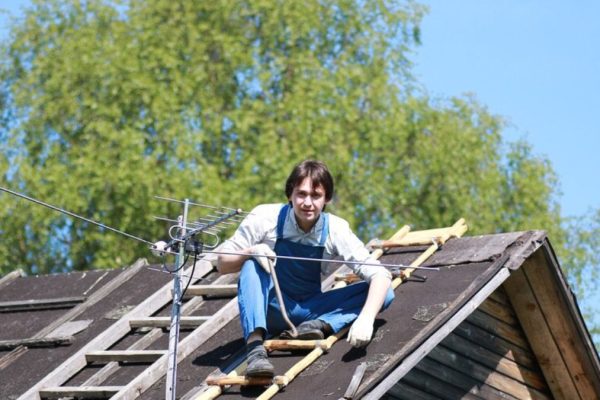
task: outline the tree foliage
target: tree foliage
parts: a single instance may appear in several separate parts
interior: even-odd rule
[[[385,237],[407,222],[420,229],[450,225],[461,216],[467,219],[473,234],[516,230],[547,229],[573,282],[582,285],[594,260],[590,225],[568,225],[557,203],[558,183],[549,161],[535,155],[527,142],[506,143],[502,137],[506,123],[470,96],[439,101],[415,90],[409,55],[419,42],[419,24],[426,10],[414,1],[388,0],[365,1],[347,0],[289,2],[266,0],[199,2],[166,0],[113,2],[109,1],[39,0],[26,12],[24,22],[12,27],[10,39],[2,51],[0,95],[0,166],[4,185],[152,241],[165,236],[164,226],[152,222],[152,215],[178,212],[153,199],[156,194],[248,209],[261,202],[284,202],[283,183],[292,165],[309,156],[325,160],[334,174],[338,190],[331,210],[346,218],[365,240],[372,236]],[[0,199],[0,268],[4,271],[20,267],[30,272],[116,267],[148,254],[146,247],[58,213],[1,194]]]

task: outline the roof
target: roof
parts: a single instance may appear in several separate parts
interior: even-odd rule
[[[538,371],[540,385],[520,384],[540,398],[600,398],[600,362],[573,295],[564,279],[548,238],[542,230],[451,239],[422,265],[440,270],[419,270],[395,290],[396,298],[390,307],[378,316],[373,342],[365,349],[355,349],[341,339],[276,395],[282,399],[305,399],[308,393],[314,397],[341,398],[358,366],[366,362],[367,369],[353,397],[376,398],[395,393],[434,393],[435,387],[419,387],[411,377],[443,365],[435,357],[443,350],[459,348],[454,334],[472,321],[490,298],[503,296],[509,300],[498,307],[514,314],[514,325],[523,331],[523,345],[535,361],[532,370]],[[18,398],[41,381],[40,388],[61,380],[68,386],[96,384],[93,375],[102,369],[106,377],[102,386],[131,385],[141,373],[151,374],[147,363],[133,362],[107,368],[90,361],[81,372],[71,374],[68,370],[77,362],[77,354],[99,343],[109,343],[108,333],[121,329],[119,317],[130,318],[154,306],[157,315],[169,316],[170,306],[159,301],[171,288],[170,275],[159,272],[161,266],[150,266],[142,259],[125,270],[79,272],[60,275],[29,277],[5,277],[0,283],[0,303],[5,304],[22,300],[44,299],[65,300],[64,307],[33,310],[0,310],[1,342],[21,340],[24,345],[0,351],[0,398]],[[243,342],[235,301],[226,297],[204,296],[183,304],[184,315],[213,317],[198,329],[182,329],[180,340],[181,356],[177,373],[177,395],[189,399],[206,390],[205,378],[230,371],[243,356]],[[112,351],[135,347],[160,350],[168,349],[168,332],[157,328],[124,329],[128,332],[108,345]],[[391,264],[408,264],[424,251],[423,245],[391,249],[380,260]],[[277,374],[282,374],[304,357],[306,352],[274,352],[271,356]],[[202,285],[235,283],[236,275],[220,276],[206,263],[197,268],[195,276],[203,275]],[[144,399],[164,398],[165,374],[157,372],[154,382],[138,397]],[[255,397],[265,388],[233,387],[222,394],[224,398]],[[490,390],[505,398],[518,397],[507,388],[487,382],[476,390]],[[54,338],[54,342],[41,343],[43,338]],[[472,361],[479,357],[476,352],[468,355]],[[136,344],[140,339],[150,344]],[[475,350],[478,343],[470,342]],[[37,342],[22,341],[34,338]],[[142,339],[151,336],[157,340]]]

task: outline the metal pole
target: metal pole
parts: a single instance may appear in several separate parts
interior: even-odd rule
[[[165,399],[176,400],[177,364],[177,350],[179,338],[180,319],[181,307],[181,273],[185,259],[185,245],[179,246],[179,252],[176,258],[176,270],[173,281],[174,288],[173,293],[173,301],[171,313],[171,320],[170,329],[167,373],[166,392]],[[179,217],[180,233],[180,238],[184,237],[186,233],[187,218],[189,203],[188,199],[185,198],[183,216]]]

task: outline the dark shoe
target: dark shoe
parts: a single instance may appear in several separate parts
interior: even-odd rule
[[[331,332],[329,325],[322,321],[317,319],[318,320],[311,320],[303,322],[296,328],[297,332],[297,336],[294,337],[293,332],[290,330],[283,331],[280,335],[280,339],[291,340],[321,340],[325,338],[325,334]]]
[[[263,377],[272,378],[274,375],[274,366],[269,362],[267,353],[265,347],[261,343],[257,344],[248,344],[246,377]]]

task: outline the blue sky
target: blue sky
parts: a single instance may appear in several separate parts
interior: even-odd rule
[[[548,157],[559,177],[562,194],[560,201],[564,216],[580,216],[600,207],[600,187],[596,172],[600,170],[600,125],[597,117],[600,113],[600,25],[598,21],[600,2],[588,0],[573,2],[550,0],[545,1],[421,0],[431,8],[422,25],[422,44],[413,56],[417,78],[432,96],[458,96],[470,92],[493,113],[508,119],[512,125],[505,131],[505,139],[512,141],[522,137],[532,144],[535,154]]]

